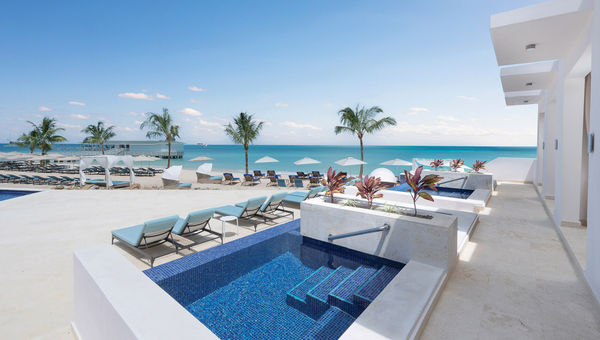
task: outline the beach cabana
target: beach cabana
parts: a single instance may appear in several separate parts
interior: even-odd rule
[[[394,173],[390,170],[386,168],[377,168],[370,173],[369,176],[370,177],[380,178],[382,183],[385,184],[396,184],[398,181]]]
[[[223,178],[222,176],[212,176],[211,173],[213,165],[212,163],[203,163],[196,169],[197,181],[199,183],[217,183],[217,184],[222,182]]]
[[[79,163],[80,185],[84,185],[87,181],[88,183],[105,185],[107,188],[115,186],[126,186],[131,184],[135,184],[135,175],[133,171],[133,157],[129,155],[122,156],[110,155],[98,155],[96,156],[82,156]],[[109,169],[118,164],[122,164],[129,168],[130,178],[130,182],[120,181],[112,181]],[[94,164],[101,165],[105,171],[105,180],[87,180],[85,175],[84,170]]]
[[[192,183],[179,183],[179,176],[182,170],[181,164],[176,166],[172,166],[168,168],[163,172],[162,177],[163,186],[166,188],[188,189],[191,188]]]

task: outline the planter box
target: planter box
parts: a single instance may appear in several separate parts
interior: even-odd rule
[[[325,201],[323,197],[319,197],[301,202],[301,233],[305,236],[328,242],[328,236],[355,232],[380,226],[386,223],[390,225],[390,230],[337,239],[332,242],[351,249],[405,263],[413,260],[440,268],[447,272],[451,271],[457,261],[457,218],[454,216],[427,211],[427,215],[432,215],[430,219],[402,215],[376,210],[333,204]]]
[[[483,189],[493,191],[493,175],[490,173],[471,173],[461,172],[445,171],[423,170],[422,175],[436,174],[444,178],[440,182],[442,187],[466,189],[470,190]],[[453,181],[445,184],[448,181]]]

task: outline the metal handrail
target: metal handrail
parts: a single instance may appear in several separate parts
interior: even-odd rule
[[[369,233],[386,231],[390,229],[390,225],[387,223],[385,223],[381,226],[377,227],[348,233],[336,235],[329,234],[328,237],[328,241],[332,241],[336,239],[344,238],[349,237],[361,235]]]

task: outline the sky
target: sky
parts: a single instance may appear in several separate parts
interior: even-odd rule
[[[542,2],[538,1],[439,0],[435,1],[176,1],[3,1],[0,8],[0,144],[13,140],[29,130],[28,120],[38,122],[45,116],[56,118],[69,142],[78,143],[85,137],[81,129],[100,120],[115,127],[118,140],[144,140],[146,133],[138,128],[146,112],[158,112],[167,107],[180,128],[181,141],[188,143],[230,144],[222,126],[240,112],[248,112],[265,125],[255,144],[356,144],[356,136],[334,134],[334,128],[339,122],[338,111],[347,106],[380,106],[386,116],[393,116],[399,124],[364,138],[366,144],[377,145],[536,145],[537,106],[505,106],[497,65],[489,31],[489,18],[491,14]]]

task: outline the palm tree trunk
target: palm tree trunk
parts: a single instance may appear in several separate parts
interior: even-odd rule
[[[245,156],[245,170],[246,172],[244,173],[248,173],[248,146],[244,146]]]
[[[41,155],[45,155],[46,147],[46,143],[44,142],[42,142],[41,147]]]
[[[170,166],[171,154],[171,143],[170,138],[167,138],[168,146],[168,163],[167,168],[171,167]]]
[[[103,155],[105,154],[104,151],[103,143],[100,143],[101,147],[102,156]]]
[[[365,161],[363,159],[364,155],[363,150],[363,142],[362,137],[359,137],[360,144],[361,160],[361,161]],[[362,178],[363,170],[363,164],[361,164],[360,167],[360,173],[359,178]]]

